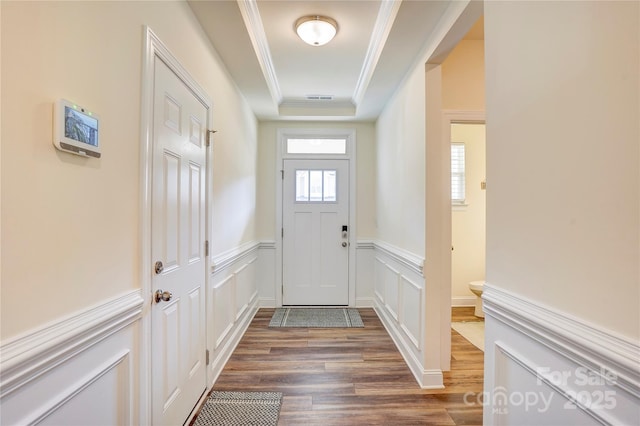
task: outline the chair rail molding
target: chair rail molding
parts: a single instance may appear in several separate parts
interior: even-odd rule
[[[238,261],[242,258],[256,251],[260,248],[262,243],[257,241],[249,241],[239,246],[214,256],[211,263],[211,273],[216,274]]]
[[[25,385],[129,325],[141,318],[143,303],[142,292],[138,289],[112,299],[102,304],[90,308],[56,322],[1,343],[0,348],[0,398],[3,398]]]
[[[516,389],[521,394],[528,392],[548,392],[550,396],[559,397],[564,404],[555,403],[546,413],[519,413],[518,407],[505,407],[504,412],[485,409],[485,424],[518,423],[527,415],[544,415],[550,418],[564,418],[567,424],[584,422],[588,418],[602,424],[635,424],[638,420],[640,401],[640,343],[609,330],[603,329],[584,320],[540,304],[533,300],[486,283],[483,292],[483,302],[485,314],[485,390],[490,401],[494,401],[494,393],[499,393],[501,389]],[[536,423],[535,417],[527,417],[531,422]]]

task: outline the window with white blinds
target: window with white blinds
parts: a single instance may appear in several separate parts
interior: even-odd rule
[[[451,196],[453,204],[465,204],[465,143],[451,143]]]

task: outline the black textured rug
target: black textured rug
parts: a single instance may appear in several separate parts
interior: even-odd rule
[[[270,322],[269,327],[292,327],[325,328],[340,328],[365,327],[357,309],[353,308],[277,308]]]
[[[193,425],[198,426],[262,426],[277,425],[280,410],[282,403],[282,392],[245,392],[213,391],[203,405]]]

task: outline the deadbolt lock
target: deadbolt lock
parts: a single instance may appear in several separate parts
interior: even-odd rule
[[[162,273],[163,269],[164,269],[162,261],[156,261],[154,267],[155,273],[158,274]]]

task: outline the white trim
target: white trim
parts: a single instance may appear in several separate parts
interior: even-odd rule
[[[266,249],[275,250],[276,248],[276,241],[272,240],[264,240],[259,242],[259,249]]]
[[[357,207],[357,163],[356,148],[357,142],[355,128],[284,128],[277,128],[276,148],[277,152],[275,168],[276,203],[275,246],[276,251],[275,260],[276,264],[275,273],[276,298],[275,302],[276,306],[282,306],[283,280],[283,263],[281,230],[283,226],[282,193],[282,176],[280,171],[284,170],[284,158],[301,159],[305,158],[312,159],[349,159],[349,196],[350,200],[349,207],[349,306],[356,306],[356,265]],[[287,137],[311,136],[309,135],[347,137],[347,153],[343,155],[313,155],[303,156],[286,154],[284,148],[284,142]]]
[[[124,402],[124,406],[119,406],[119,424],[126,425],[133,424],[131,417],[131,410],[130,385],[130,370],[129,361],[130,351],[126,350],[121,353],[108,362],[97,367],[89,374],[66,389],[59,391],[55,396],[52,402],[23,420],[25,424],[34,425],[41,423],[90,386],[108,373],[122,364],[124,368],[126,376],[125,383],[128,384],[117,390],[126,393],[117,395],[120,401]]]
[[[253,297],[249,309],[246,309],[242,312],[245,314],[244,318],[239,318],[232,324],[233,332],[229,329],[224,331],[224,339],[227,339],[215,359],[211,361],[212,367],[209,383],[215,383],[225,366],[250,324],[258,309],[257,297]],[[216,346],[216,351],[219,344],[219,342]]]
[[[254,49],[258,61],[272,98],[276,106],[280,105],[283,98],[276,74],[267,39],[262,21],[256,0],[236,0],[244,21],[246,29]]]
[[[154,77],[154,61],[156,57],[163,61],[175,75],[179,77],[190,89],[194,95],[208,110],[207,119],[207,130],[213,121],[213,105],[207,94],[197,83],[153,31],[147,26],[143,26],[143,58],[141,82],[141,119],[140,152],[140,231],[141,250],[140,279],[144,302],[142,316],[142,331],[140,350],[140,424],[152,424],[152,387],[151,374],[152,364],[151,347],[152,323],[151,318],[152,272],[151,268],[153,263],[151,248],[151,226],[152,208],[151,204],[152,182],[153,117]],[[211,211],[207,210],[205,227],[208,241],[211,227]],[[206,205],[210,209],[209,187],[207,186]],[[207,165],[212,159],[207,149]],[[205,287],[208,287],[209,274],[206,274]],[[208,176],[211,176],[210,167],[207,167]],[[207,185],[210,184],[211,177],[207,177]]]
[[[377,64],[385,45],[400,7],[402,1],[387,1],[381,2],[368,47],[352,98],[353,105],[358,106],[362,100],[376,68]]]
[[[535,377],[538,384],[544,384],[562,397],[569,403],[578,408],[602,425],[611,425],[619,423],[618,420],[605,410],[601,410],[594,409],[584,403],[580,398],[576,398],[576,391],[571,390],[556,380],[551,379],[548,375],[541,374],[541,366],[530,360],[527,356],[516,350],[508,344],[502,341],[496,341],[494,345],[501,355],[506,357],[530,374]],[[494,413],[494,424],[500,424],[500,417],[496,409]]]
[[[261,242],[251,241],[222,253],[212,258],[210,271],[212,274],[216,274],[225,269],[242,258],[252,253],[261,248]]]
[[[412,349],[408,346],[406,341],[398,336],[402,335],[401,331],[397,329],[395,321],[389,318],[386,310],[377,299],[374,308],[383,325],[407,364],[419,385],[423,389],[444,389],[443,374],[441,370],[423,369],[420,361],[415,355]]]
[[[405,303],[405,296],[406,292],[404,284],[406,283],[418,293],[416,299],[420,301],[424,298],[424,289],[422,285],[417,284],[401,273],[399,279],[399,286],[398,290],[400,295],[399,300],[399,306],[403,306],[400,310],[399,323],[401,329],[405,335],[418,351],[423,350],[422,339],[423,333],[422,331],[424,318],[422,304],[419,305],[417,312],[417,317],[421,319],[415,322],[418,328],[417,333],[413,333],[411,329],[407,325],[407,311]]]
[[[560,311],[542,305],[532,300],[485,283],[483,297],[485,314],[524,334],[529,338],[583,367],[597,371],[603,367],[616,375],[616,385],[640,399],[640,346],[638,342],[599,327]]]
[[[375,249],[380,251],[411,270],[423,276],[425,258],[422,257],[406,250],[397,247],[382,241],[376,240],[371,241]]]
[[[429,347],[426,338],[425,328],[427,323],[425,276],[421,273],[424,260],[417,255],[382,242],[373,240],[369,241],[361,240],[358,244],[358,248],[373,249],[374,289],[374,309],[406,362],[421,388],[440,389],[444,387],[442,369],[436,369],[427,364],[428,360],[426,353]]]
[[[452,297],[451,300],[451,306],[454,307],[471,307],[475,306],[476,298],[476,296],[459,296],[457,297]]]
[[[143,300],[139,289],[61,320],[2,343],[0,347],[0,398],[3,398],[98,343],[141,318]]]
[[[373,240],[358,240],[356,243],[356,248],[359,249],[368,249],[372,250],[375,249],[375,245]]]

